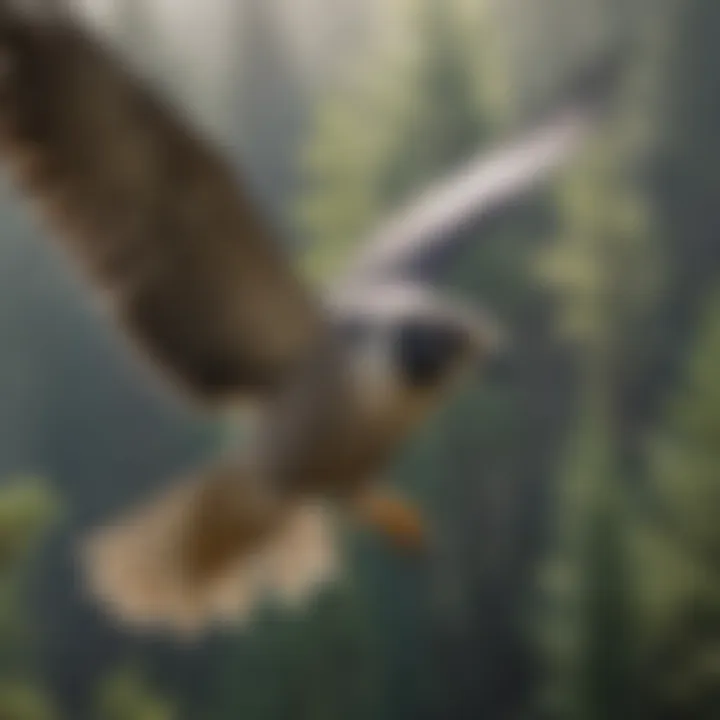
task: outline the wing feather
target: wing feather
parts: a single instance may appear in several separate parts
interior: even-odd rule
[[[0,146],[23,190],[39,204],[50,224],[133,335],[178,380],[197,395],[209,399],[266,390],[277,384],[313,341],[322,323],[314,299],[296,277],[248,191],[219,157],[186,127],[180,115],[167,107],[86,30],[68,18],[51,20],[20,16],[6,9],[0,16]]]
[[[433,280],[471,237],[477,238],[498,218],[506,215],[546,181],[579,151],[599,122],[612,107],[627,61],[626,48],[617,48],[585,68],[563,91],[564,96],[544,119],[537,121],[517,137],[489,151],[482,151],[446,178],[425,190],[378,228],[362,247],[343,280],[345,284],[367,284],[394,277]]]
[[[484,230],[490,220],[522,200],[555,169],[560,167],[584,137],[587,126],[582,117],[569,114],[553,124],[535,131],[527,137],[489,153],[483,152],[443,181],[429,188],[382,225],[363,247],[350,270],[349,278],[353,281],[402,276],[423,277],[429,268],[437,270],[463,239],[462,231],[471,227],[478,232]]]

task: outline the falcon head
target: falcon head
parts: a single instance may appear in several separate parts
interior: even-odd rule
[[[335,311],[339,335],[351,358],[358,358],[377,368],[382,368],[384,377],[405,390],[419,392],[436,389],[457,376],[466,376],[469,370],[490,368],[503,357],[507,342],[499,323],[481,308],[440,293],[425,284],[395,283],[362,290],[355,294],[349,292],[337,300]]]

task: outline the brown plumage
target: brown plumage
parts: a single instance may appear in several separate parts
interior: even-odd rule
[[[197,399],[235,404],[249,397],[261,401],[254,436],[237,459],[197,472],[153,502],[93,535],[83,552],[89,587],[124,621],[195,631],[210,621],[246,617],[258,599],[270,593],[294,604],[337,568],[328,507],[343,508],[405,549],[422,549],[426,540],[423,520],[414,508],[376,484],[379,474],[418,423],[428,415],[469,367],[495,349],[496,332],[484,316],[406,277],[421,264],[426,277],[429,259],[453,249],[453,231],[471,218],[490,218],[525,194],[569,156],[586,134],[593,114],[577,103],[515,145],[467,166],[382,229],[339,288],[321,306],[296,277],[244,185],[210,147],[67,13],[22,12],[16,3],[0,0],[0,151],[26,195],[38,205],[53,234],[80,264],[113,314],[163,370]]]
[[[5,153],[21,186],[39,203],[53,231],[80,262],[122,322],[160,362],[190,390],[205,398],[214,399],[272,388],[312,342],[321,322],[310,293],[299,282],[246,190],[218,156],[184,127],[184,123],[109,56],[106,50],[71,20],[27,21],[13,14],[0,27],[2,71],[0,78],[0,135]]]

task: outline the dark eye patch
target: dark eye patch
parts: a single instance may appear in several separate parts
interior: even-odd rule
[[[396,335],[395,348],[400,366],[405,377],[412,385],[420,387],[430,385],[440,380],[447,369],[467,347],[468,343],[467,333],[459,327],[422,319],[406,321],[400,326]]]

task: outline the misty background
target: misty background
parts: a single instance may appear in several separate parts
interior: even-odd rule
[[[82,596],[71,553],[83,532],[234,439],[232,429],[199,416],[160,390],[129,354],[61,253],[40,232],[25,204],[4,183],[0,203],[0,502],[0,719],[5,720],[527,720],[718,720],[720,709],[720,207],[720,4],[715,0],[157,0],[75,0],[88,20],[243,170],[306,277],[318,283],[333,276],[367,232],[403,200],[527,120],[586,63],[616,47],[632,47],[618,115],[593,146],[531,201],[472,244],[451,272],[451,285],[492,309],[513,334],[511,365],[504,377],[469,385],[407,445],[388,474],[424,511],[437,539],[431,557],[421,564],[394,555],[369,534],[347,533],[345,575],[302,612],[288,614],[268,606],[254,626],[191,645],[142,638],[117,630]]]

